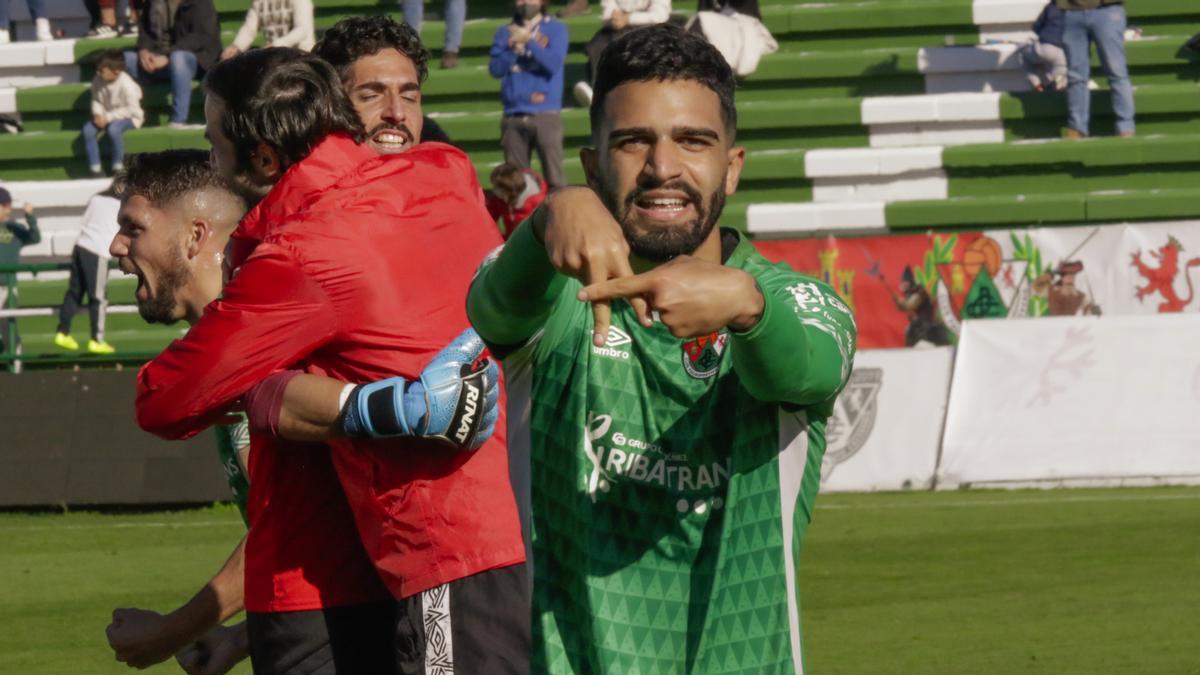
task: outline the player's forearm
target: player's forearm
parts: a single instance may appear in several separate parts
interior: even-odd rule
[[[177,644],[175,652],[201,637],[214,627],[241,611],[244,607],[244,553],[245,539],[244,536],[218,573],[186,603],[166,616],[171,636]]]
[[[546,210],[544,206],[538,208],[531,217],[518,226],[501,251],[497,259],[484,267],[471,286],[467,301],[468,318],[482,338],[492,345],[513,345],[526,341],[543,324],[566,280],[552,266],[544,245],[535,235],[534,230],[539,221],[544,221]]]
[[[813,324],[808,325],[778,293],[764,292],[763,312],[755,326],[745,333],[731,332],[733,366],[743,385],[754,397],[767,402],[806,405],[826,400],[835,395],[842,385],[844,370],[843,352],[834,338]]]
[[[282,439],[299,442],[319,442],[342,436],[340,420],[341,404],[340,397],[347,384],[338,380],[321,376],[302,374],[292,379],[286,387],[278,416],[277,435]]]

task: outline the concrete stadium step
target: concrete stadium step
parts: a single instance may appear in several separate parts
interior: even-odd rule
[[[887,202],[910,201],[993,194],[1038,194],[1050,192],[1079,193],[1111,188],[1187,187],[1200,184],[1200,134],[1091,139],[1086,141],[1031,141],[950,147],[886,148],[814,150],[804,154],[804,176],[811,180],[814,202],[882,201]]]
[[[1060,225],[1144,221],[1200,217],[1200,188],[1112,190],[1058,194],[1007,194],[906,202],[794,203],[754,203],[749,206],[746,218],[746,230],[756,238],[809,238],[835,234],[881,234],[925,230],[1012,226]]]

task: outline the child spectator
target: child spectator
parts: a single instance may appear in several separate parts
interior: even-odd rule
[[[230,46],[224,49],[220,55],[221,60],[229,59],[249,49],[256,35],[261,32],[268,47],[293,47],[305,51],[311,51],[315,43],[313,8],[312,0],[253,0],[243,23]]]
[[[1053,2],[1049,2],[1039,15],[1033,26],[1035,38],[1023,46],[1019,53],[1028,80],[1035,91],[1043,92],[1048,88],[1054,91],[1063,91],[1067,85],[1067,59],[1063,43],[1064,25],[1064,13]]]
[[[504,161],[522,167],[529,167],[532,152],[536,151],[541,161],[543,173],[551,188],[563,187],[566,183],[563,165],[563,132],[561,116],[564,69],[569,37],[566,25],[545,14],[544,0],[515,0],[513,21],[497,29],[490,51],[489,71],[493,78],[501,79],[501,98],[503,106],[501,125],[501,144],[504,151]]]
[[[94,354],[111,354],[116,350],[104,340],[104,330],[109,253],[109,247],[119,230],[118,217],[120,203],[111,187],[89,199],[83,218],[81,233],[72,251],[69,283],[59,312],[59,323],[53,343],[61,348],[73,351],[80,347],[71,334],[71,323],[86,295],[87,299],[91,325],[91,337],[87,344],[87,352]]]
[[[25,225],[12,218],[12,196],[6,189],[0,187],[0,265],[14,265],[18,263],[21,249],[25,246],[35,244],[42,240],[37,224],[37,219],[33,214],[33,207],[29,204],[24,205]],[[15,297],[16,287],[16,274],[0,273],[0,308],[7,308],[10,304],[10,293]],[[9,319],[0,318],[0,353],[6,350],[5,344],[9,337]],[[12,333],[14,348],[17,342],[15,328]]]
[[[505,163],[495,167],[490,176],[492,188],[487,196],[486,205],[489,213],[493,219],[503,221],[502,237],[506,240],[518,224],[530,216],[535,209],[545,200],[548,193],[548,187],[544,179],[532,169],[518,167],[512,164]]]
[[[91,174],[95,176],[103,175],[99,150],[98,133],[105,131],[112,146],[112,168],[114,172],[122,170],[124,153],[123,134],[131,128],[140,127],[144,121],[144,113],[141,106],[142,90],[129,74],[125,72],[125,59],[121,50],[107,50],[101,54],[96,64],[96,74],[91,85],[91,107],[92,119],[84,125],[82,130]]]

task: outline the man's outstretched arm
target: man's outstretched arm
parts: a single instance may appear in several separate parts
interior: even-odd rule
[[[730,340],[733,365],[747,391],[759,400],[797,405],[809,405],[829,400],[846,386],[856,348],[856,328],[851,312],[831,288],[812,279],[771,269],[755,276],[764,298],[762,314],[756,323],[744,332],[732,331]]]
[[[579,292],[578,300],[595,303],[620,298],[645,298],[675,337],[702,337],[727,328],[734,367],[750,394],[765,402],[807,405],[829,400],[842,389],[849,375],[855,347],[855,326],[849,310],[829,287],[802,276],[766,267],[751,272],[687,256],[682,256],[639,275],[611,280],[586,287]]]
[[[304,274],[299,265],[277,246],[262,244],[225,288],[224,297],[208,306],[197,324],[139,371],[136,408],[138,424],[145,430],[168,439],[188,438],[219,420],[247,390],[273,373],[299,362],[335,335],[337,317],[322,287]]]
[[[335,379],[292,371],[276,373],[251,389],[244,399],[251,429],[256,433],[291,441],[316,442],[342,437],[363,438],[410,436],[438,440],[461,449],[477,449],[492,435],[499,413],[499,367],[486,353],[482,340],[469,328],[435,355],[415,380],[394,377],[364,385],[349,384]]]

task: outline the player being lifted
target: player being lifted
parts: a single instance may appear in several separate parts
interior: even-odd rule
[[[498,255],[483,265],[469,293],[468,315],[476,329],[504,360],[510,394],[511,447],[528,442],[531,460],[534,591],[533,671],[560,673],[673,672],[801,672],[796,563],[817,490],[827,419],[851,369],[857,333],[849,310],[828,286],[767,261],[735,230],[716,228],[726,197],[735,191],[745,152],[735,145],[734,77],[720,54],[701,38],[664,25],[634,31],[614,42],[599,60],[591,118],[593,148],[581,152],[586,175],[612,216],[587,218],[578,189],[557,193],[516,231]]]
[[[245,211],[245,202],[226,188],[223,180],[210,166],[208,152],[186,150],[134,155],[119,182],[121,200],[120,230],[110,249],[124,270],[138,276],[137,302],[142,317],[153,323],[196,322],[207,305],[219,297],[222,286],[222,250]],[[189,601],[166,616],[144,609],[117,608],[107,635],[118,659],[140,669],[166,659],[197,639],[197,644],[178,654],[179,662],[188,672],[223,673],[248,654],[245,624],[206,632],[243,608],[243,540],[220,571]],[[360,607],[339,606],[328,612],[291,612],[292,622],[307,626],[302,638],[289,643],[310,662],[326,668],[372,670],[392,668],[391,601]],[[251,414],[258,429],[269,427],[293,441],[325,439],[346,435],[346,417],[339,416],[339,393],[346,383],[314,376],[295,377],[286,400],[272,406],[256,388]],[[349,558],[337,558],[342,575],[360,577],[343,582],[382,599],[388,597],[356,540],[351,516],[341,495],[319,493],[320,483],[305,485],[312,500],[344,531],[337,533],[305,521],[308,536],[322,540],[328,555],[336,548],[347,549]],[[245,517],[247,492],[245,423],[218,429],[218,446],[235,501]],[[440,389],[460,378],[438,366],[457,356],[452,348],[439,353],[424,374],[425,383]],[[425,416],[415,387],[408,387],[405,401],[413,422]],[[345,402],[353,422],[379,423],[361,410],[352,396]],[[414,435],[443,436],[446,430],[427,423],[409,431]],[[465,445],[476,446],[485,442],[493,429],[486,427]],[[345,595],[345,590],[328,587],[313,579],[322,592]],[[499,393],[493,379],[487,405],[494,405]],[[358,627],[353,631],[337,630],[348,622]],[[332,467],[318,461],[316,465],[332,473]],[[271,415],[284,420],[265,421]]]

